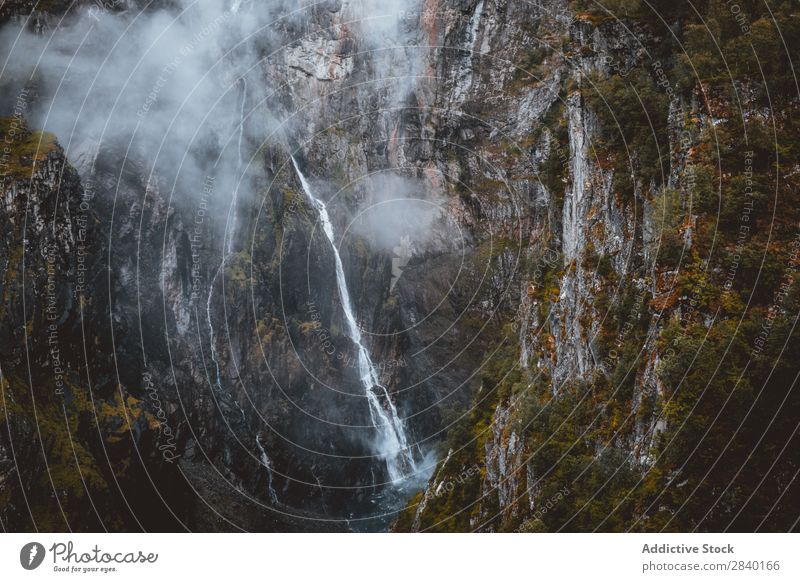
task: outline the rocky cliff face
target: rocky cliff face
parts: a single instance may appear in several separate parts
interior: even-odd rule
[[[666,265],[660,250],[667,232],[692,253],[696,214],[665,218],[669,194],[685,200],[695,187],[687,170],[711,118],[695,91],[665,90],[649,52],[660,39],[639,20],[602,19],[565,0],[420,0],[386,13],[368,3],[329,1],[287,18],[277,17],[248,40],[258,58],[228,96],[241,115],[236,155],[215,142],[202,146],[237,169],[235,182],[203,163],[204,175],[176,176],[156,168],[148,149],[113,139],[71,146],[68,160],[53,136],[28,131],[19,111],[6,118],[4,133],[14,132],[14,159],[4,165],[3,222],[12,234],[3,250],[2,379],[5,398],[0,453],[0,490],[5,528],[326,530],[353,529],[524,531],[632,527],[658,510],[644,503],[616,512],[625,499],[594,501],[603,490],[627,491],[657,467],[659,437],[669,428],[663,367],[672,355],[664,330],[695,298],[676,288],[677,267]],[[359,375],[357,347],[348,333],[336,280],[334,255],[294,164],[329,209],[356,318],[381,379],[404,424],[419,471],[401,484],[390,484]],[[645,145],[612,140],[599,83],[641,74],[650,75],[654,137]],[[594,494],[574,493],[580,479],[592,481]],[[644,156],[661,146],[657,172]],[[34,86],[22,109],[42,99]]]
[[[675,339],[668,330],[673,319],[685,325],[704,311],[702,326],[714,328],[713,315],[697,304],[708,289],[687,284],[687,273],[715,262],[696,261],[709,248],[695,240],[698,221],[698,174],[714,116],[702,103],[716,90],[685,84],[664,72],[680,67],[681,58],[663,47],[669,35],[639,12],[637,18],[621,19],[607,13],[582,12],[577,3],[548,1],[530,3],[478,2],[425,7],[440,18],[429,29],[440,74],[436,102],[451,118],[447,121],[431,112],[429,121],[450,144],[469,145],[454,161],[440,159],[470,191],[471,211],[486,203],[492,210],[474,213],[471,225],[490,225],[511,244],[492,261],[509,285],[494,284],[504,294],[482,296],[480,317],[504,322],[489,359],[496,369],[482,369],[482,383],[473,389],[471,408],[450,430],[432,481],[394,526],[399,530],[544,531],[561,528],[676,527],[686,503],[672,506],[666,499],[683,499],[679,489],[694,481],[694,493],[710,485],[685,474],[685,459],[666,469],[662,466],[670,445],[682,439],[689,422],[676,411],[675,385],[664,381],[666,369],[676,362]],[[640,491],[654,487],[661,506]],[[632,128],[636,115],[646,118],[643,129]],[[488,127],[481,127],[468,117],[474,111]],[[576,483],[593,483],[587,490],[576,490]],[[626,110],[621,98],[637,99]],[[478,245],[480,226],[471,229]],[[689,398],[695,412],[700,402]]]

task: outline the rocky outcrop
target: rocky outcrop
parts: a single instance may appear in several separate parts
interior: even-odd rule
[[[513,291],[500,302],[504,319],[510,322],[518,348],[518,362],[529,388],[543,381],[556,399],[601,375],[611,377],[620,361],[621,346],[633,336],[622,324],[608,351],[608,326],[613,317],[607,298],[619,302],[630,280],[638,291],[633,306],[639,311],[648,309],[641,232],[643,197],[641,184],[635,185],[634,200],[623,201],[615,190],[614,169],[604,163],[596,148],[601,136],[597,115],[583,97],[593,75],[606,75],[633,67],[641,57],[641,50],[616,20],[600,27],[574,16],[566,2],[536,2],[532,18],[520,18],[511,3],[486,1],[464,7],[461,20],[443,16],[444,25],[433,27],[446,46],[441,63],[442,71],[453,71],[454,80],[443,82],[442,104],[451,109],[480,111],[482,120],[491,120],[492,128],[479,129],[464,115],[460,122],[438,120],[441,132],[451,124],[450,139],[469,142],[470,153],[459,155],[459,178],[476,187],[471,196],[492,207],[478,217],[521,245],[526,261],[509,270]],[[536,512],[534,500],[546,481],[536,475],[530,458],[543,444],[526,440],[527,422],[525,386],[509,400],[504,398],[495,405],[489,425],[473,425],[481,474],[481,488],[467,508],[470,528],[490,531],[514,529]],[[638,460],[646,461],[654,433],[664,428],[652,413],[657,409],[658,393],[653,354],[644,368],[637,372],[628,411],[638,419],[631,433],[616,433]],[[417,507],[411,529],[441,528],[444,522],[425,520],[441,518],[441,507],[430,504],[434,490],[430,484]],[[498,213],[506,195],[518,205],[509,208],[507,219]],[[508,190],[495,196],[488,184],[507,180]],[[438,482],[453,477],[441,463],[437,468]],[[643,349],[654,354],[653,332]],[[548,41],[567,38],[566,44],[555,49]],[[595,442],[599,455],[608,443]],[[472,162],[472,155],[483,157],[483,163]]]

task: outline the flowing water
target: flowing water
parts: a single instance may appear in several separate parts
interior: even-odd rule
[[[223,392],[221,372],[217,354],[214,329],[212,319],[212,300],[217,279],[223,271],[228,260],[232,254],[237,221],[237,206],[239,183],[235,185],[225,233],[227,241],[223,240],[223,254],[220,265],[212,278],[206,303],[206,312],[209,331],[210,356],[215,368],[216,380],[216,386],[219,391]],[[242,147],[247,98],[247,83],[245,78],[241,76],[240,81],[242,89],[238,130],[237,154],[238,158],[237,171],[237,179],[242,180],[242,170],[243,164]],[[261,465],[266,469],[268,481],[268,493],[272,503],[278,503],[278,497],[273,485],[273,464],[262,443],[258,434],[256,440]],[[246,415],[236,399],[232,398],[244,420]],[[237,2],[232,9],[234,13],[238,11],[241,2]]]
[[[332,224],[325,204],[315,196],[311,187],[293,156],[292,163],[306,195],[318,212],[323,231],[329,241],[334,254],[337,286],[347,326],[348,335],[357,349],[359,374],[368,402],[371,422],[377,433],[375,444],[376,453],[385,461],[390,479],[395,485],[418,472],[413,455],[407,441],[405,430],[387,390],[380,382],[376,368],[364,343],[361,332],[355,318],[344,273],[342,261],[336,244]]]
[[[267,471],[268,482],[267,486],[269,495],[272,502],[276,504],[278,503],[278,498],[273,486],[273,467],[272,462],[262,444],[258,434],[256,437],[256,444],[260,452],[260,457],[261,463]]]

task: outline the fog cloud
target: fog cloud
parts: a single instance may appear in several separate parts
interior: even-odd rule
[[[436,198],[429,184],[422,179],[412,178],[392,173],[381,173],[365,177],[365,183],[359,185],[359,189],[363,190],[368,194],[354,217],[349,229],[352,233],[362,236],[374,246],[393,253],[402,252],[415,254],[423,250],[434,237],[435,224],[442,217],[441,200]]]
[[[26,86],[33,86],[38,97],[30,106],[27,116],[30,125],[54,133],[79,171],[87,171],[87,152],[120,145],[146,160],[147,169],[188,188],[198,188],[209,174],[217,177],[217,183],[229,189],[240,179],[247,164],[246,144],[263,131],[266,116],[251,108],[265,93],[259,69],[259,35],[273,22],[275,11],[237,0],[227,2],[179,0],[157,10],[112,12],[88,8],[71,15],[53,35],[41,36],[8,24],[0,33],[0,45],[9,58],[0,78],[0,88],[5,95],[17,94]],[[279,1],[267,4],[278,8]]]

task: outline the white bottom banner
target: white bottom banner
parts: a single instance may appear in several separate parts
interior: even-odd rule
[[[167,580],[174,576],[187,580],[228,579],[358,581],[377,580],[385,582],[476,580],[484,581],[521,580],[626,580],[800,580],[800,537],[787,534],[323,534],[0,534],[0,570],[3,580],[47,580],[51,579],[135,581],[146,579]]]

